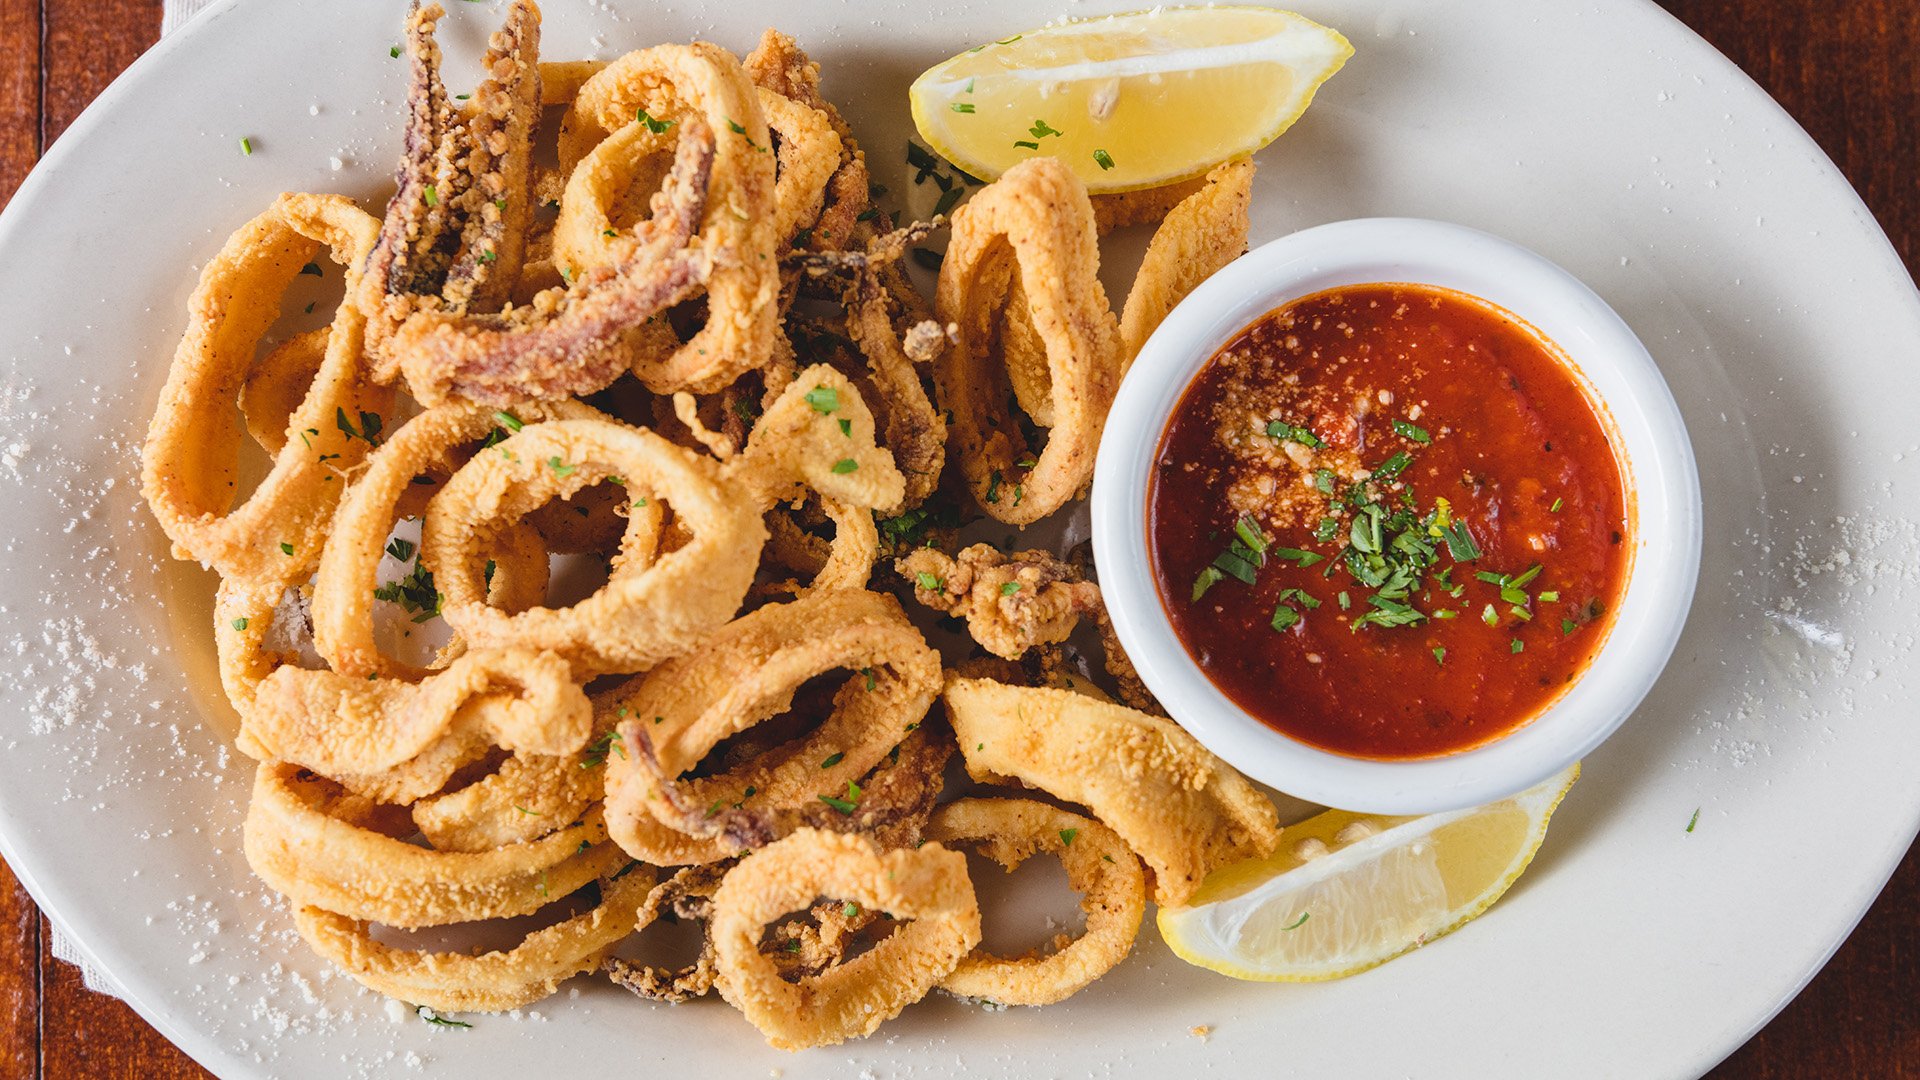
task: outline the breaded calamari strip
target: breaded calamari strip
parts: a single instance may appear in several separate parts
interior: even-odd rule
[[[1153,872],[1155,903],[1176,906],[1190,897],[1213,868],[1272,852],[1280,837],[1276,808],[1255,787],[1172,722],[1068,690],[1012,687],[988,680],[948,676],[943,697],[971,777],[984,783],[1011,778],[1087,808],[1103,823],[1118,833]]]
[[[1246,251],[1254,164],[1244,159],[1221,164],[1205,175],[1203,186],[1173,207],[1156,230],[1122,310],[1119,326],[1124,371],[1167,314],[1199,284]]]

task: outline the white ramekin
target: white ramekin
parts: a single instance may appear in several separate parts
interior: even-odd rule
[[[1326,224],[1265,244],[1214,275],[1175,309],[1146,343],[1120,388],[1099,449],[1092,496],[1092,532],[1100,581],[1117,633],[1143,679],[1176,720],[1208,747],[1250,777],[1304,800],[1356,811],[1393,814],[1429,813],[1487,803],[1535,785],[1591,751],[1620,726],[1650,690],[1677,642],[1693,596],[1701,554],[1702,512],[1697,469],[1680,412],[1653,359],[1621,318],[1584,284],[1550,261],[1506,240],[1462,226],[1421,219],[1373,218]],[[1583,676],[1544,713],[1494,743],[1441,757],[1409,761],[1366,760],[1324,751],[1284,735],[1244,712],[1209,680],[1176,637],[1153,581],[1146,514],[1149,477],[1170,412],[1203,364],[1242,329],[1289,301],[1333,287],[1375,281],[1438,285],[1481,297],[1519,316],[1561,347],[1602,415],[1624,469],[1633,553],[1629,582],[1601,651]]]

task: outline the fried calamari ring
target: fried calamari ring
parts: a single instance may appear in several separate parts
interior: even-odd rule
[[[1255,166],[1247,159],[1221,164],[1205,175],[1203,187],[1174,205],[1154,235],[1126,300],[1119,325],[1124,371],[1165,316],[1199,284],[1247,250],[1248,212]]]
[[[335,787],[320,779],[302,779],[302,770],[291,764],[269,763],[258,767],[244,832],[246,857],[258,876],[297,905],[310,906],[398,928],[436,926],[529,914],[628,863],[628,858],[606,839],[605,825],[598,811],[533,841],[480,852],[441,852],[407,843],[328,811]]]
[[[429,670],[386,657],[375,643],[373,604],[380,563],[401,505],[431,473],[452,468],[461,449],[484,439],[502,424],[499,413],[481,406],[454,404],[427,410],[408,421],[375,452],[342,504],[322,554],[315,582],[313,611],[315,648],[334,670],[344,676],[422,679]],[[574,401],[522,405],[513,416],[522,425],[559,419],[608,420],[600,411]],[[510,581],[515,574],[534,579],[525,590],[514,588],[512,600],[526,600],[529,593],[543,594],[547,583],[544,551],[535,561],[524,558],[499,559],[497,544],[488,549]]]
[[[758,93],[730,52],[705,42],[685,45],[663,45],[626,54],[586,81],[563,120],[560,138],[561,166],[574,173],[597,145],[619,131],[648,128],[635,118],[642,109],[654,123],[674,123],[683,143],[702,127],[717,138],[695,243],[712,266],[705,278],[706,324],[668,358],[635,373],[655,392],[713,392],[769,359],[778,319],[776,166]],[[592,202],[573,207],[574,183],[562,209],[589,215]],[[598,217],[611,202],[599,202]]]
[[[936,298],[940,320],[957,326],[957,342],[933,365],[941,403],[950,412],[954,446],[970,491],[982,510],[1001,521],[1024,525],[1046,516],[1080,493],[1090,481],[1095,451],[1119,380],[1121,359],[1117,324],[1097,276],[1100,253],[1084,185],[1058,160],[1036,157],[1015,166],[954,213],[953,235],[941,267]],[[1005,304],[1017,285],[1047,361],[1046,398],[1051,419],[1045,447],[1034,457],[1006,403],[1008,356],[997,349]],[[1039,401],[1038,391],[1029,389],[1028,401]]]
[[[607,802],[610,830],[623,849],[655,865],[708,864],[765,838],[757,832],[730,836],[728,825],[752,820],[755,813],[821,804],[820,796],[839,798],[876,767],[924,716],[939,686],[939,659],[890,596],[853,590],[823,590],[790,603],[763,607],[728,624],[690,653],[658,666],[618,700],[624,718],[617,729],[628,756],[608,761]],[[722,742],[792,709],[794,692],[809,680],[840,669],[850,673],[817,729],[713,776],[681,780]],[[698,834],[689,833],[682,806],[711,808]],[[660,778],[677,781],[670,792]]]
[[[840,163],[841,141],[826,113],[764,88],[757,88],[760,106],[777,143],[775,196],[778,245],[781,250],[802,245],[801,235],[818,221],[827,196],[827,185]]]
[[[641,671],[683,651],[732,616],[749,589],[766,534],[759,508],[723,479],[717,463],[654,434],[611,421],[581,419],[531,424],[461,467],[432,501],[423,527],[421,558],[441,591],[443,616],[472,647],[552,650],[568,657],[577,676]],[[539,607],[511,614],[483,602],[485,546],[492,533],[555,498],[563,498],[616,477],[634,497],[667,504],[688,541],[650,562],[627,556],[626,545],[650,540],[654,532],[645,515],[635,514],[606,585],[567,609]]]
[[[821,498],[818,512],[835,530],[831,541],[807,531],[798,517],[799,511],[776,508],[765,517],[771,538],[764,555],[765,561],[806,576],[806,584],[787,580],[775,586],[797,597],[821,589],[865,589],[879,554],[878,532],[872,510]]]
[[[363,347],[365,319],[351,299],[359,270],[377,234],[378,222],[340,196],[287,195],[235,233],[205,268],[188,306],[189,320],[150,425],[143,454],[142,492],[179,558],[197,560],[230,578],[282,586],[306,578],[319,558],[319,544],[350,473],[371,444],[358,434],[366,417],[390,410],[391,394],[367,383]],[[277,317],[285,289],[323,249],[347,270],[349,300],[336,310],[320,369],[288,422],[270,472],[243,505],[229,509],[236,485],[241,434],[230,418],[258,344]]]
[[[481,852],[539,839],[562,823],[577,820],[603,795],[599,771],[587,768],[580,753],[558,756],[517,753],[500,764],[497,771],[456,790],[418,800],[410,806],[414,823],[436,851]]]
[[[943,806],[928,825],[927,838],[947,847],[972,847],[1011,871],[1037,852],[1053,853],[1065,867],[1071,887],[1082,894],[1080,905],[1087,923],[1078,939],[1060,935],[1051,954],[1005,959],[975,948],[939,986],[954,995],[1008,1005],[1048,1005],[1068,998],[1117,965],[1129,952],[1143,916],[1146,900],[1146,875],[1139,861],[1115,832],[1088,818],[1032,800],[968,798]]]
[[[1270,853],[1278,842],[1277,810],[1258,790],[1174,723],[1068,690],[1011,687],[988,680],[948,676],[943,697],[971,777],[984,783],[1010,777],[1086,808],[1121,836],[1154,873],[1154,902],[1174,906],[1191,897],[1209,871],[1221,865]]]
[[[306,396],[325,359],[331,329],[322,327],[300,334],[278,345],[253,365],[240,391],[238,404],[248,431],[258,445],[270,455],[278,455],[290,437],[289,424],[294,413]]]
[[[369,923],[307,905],[295,907],[296,928],[314,949],[364,985],[390,997],[442,1011],[504,1011],[526,1005],[550,995],[567,977],[595,970],[614,946],[633,931],[635,914],[653,884],[652,871],[637,869],[600,878],[601,899],[593,908],[560,923],[530,933],[514,948],[475,954],[402,949],[373,939]]]
[[[1207,180],[1204,176],[1162,186],[1115,193],[1106,193],[1090,196],[1097,230],[1102,237],[1122,228],[1159,223],[1182,201],[1200,190]]]
[[[980,915],[963,856],[932,844],[913,850],[882,851],[867,837],[804,829],[759,852],[729,871],[714,898],[711,926],[721,994],[753,1023],[775,1048],[791,1050],[835,1044],[871,1033],[946,977],[980,939]],[[863,954],[795,984],[782,979],[775,962],[758,948],[765,928],[784,915],[807,908],[820,897],[846,901],[907,921]]]

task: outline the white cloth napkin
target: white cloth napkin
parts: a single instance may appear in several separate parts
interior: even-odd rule
[[[51,931],[49,950],[55,958],[80,968],[84,984],[90,990],[118,998],[124,998],[124,991],[109,975],[88,963],[73,942],[60,930],[49,923]],[[213,0],[165,0],[161,28],[162,36],[172,33]]]

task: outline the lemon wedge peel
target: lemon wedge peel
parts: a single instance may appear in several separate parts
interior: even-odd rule
[[[922,73],[908,92],[919,135],[933,150],[969,174],[990,180],[1029,156],[1057,156],[1096,194],[1163,186],[1200,175],[1219,162],[1251,154],[1270,143],[1300,118],[1322,86],[1354,53],[1350,42],[1336,31],[1291,12],[1259,7],[1224,6],[1199,8],[1167,8],[1060,23],[963,52]]]
[[[1525,871],[1543,842],[1552,814],[1580,774],[1577,763],[1559,775],[1516,796],[1477,808],[1412,818],[1389,818],[1330,811],[1288,829],[1279,854],[1216,871],[1188,907],[1160,909],[1156,921],[1169,947],[1186,962],[1246,981],[1317,983],[1366,971],[1452,932],[1489,909]],[[1525,829],[1497,870],[1486,872],[1486,852],[1463,849],[1445,856],[1439,850],[1447,841],[1473,843],[1471,832],[1512,826],[1501,818],[1518,816]],[[1410,890],[1411,915],[1397,918],[1376,911],[1374,921],[1362,926],[1353,917],[1387,887]],[[1354,822],[1365,822],[1381,830],[1304,862],[1294,854],[1302,843],[1326,843]],[[1462,877],[1484,881],[1470,896],[1455,901],[1450,894],[1467,883]],[[1288,897],[1339,899],[1344,891],[1351,903],[1289,902]],[[1441,859],[1469,862],[1449,875]]]

